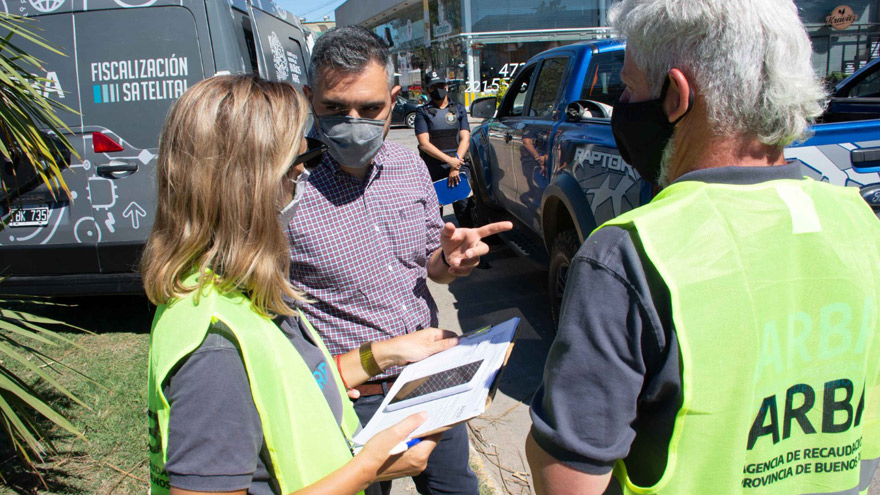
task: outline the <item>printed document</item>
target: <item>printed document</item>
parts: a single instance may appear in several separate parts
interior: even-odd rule
[[[509,355],[520,319],[514,318],[500,324],[469,332],[461,337],[457,346],[406,366],[392,386],[378,410],[371,420],[353,439],[356,447],[362,446],[375,434],[396,424],[412,414],[425,412],[429,415],[427,421],[413,432],[409,438],[418,438],[478,416],[486,411],[498,374]]]

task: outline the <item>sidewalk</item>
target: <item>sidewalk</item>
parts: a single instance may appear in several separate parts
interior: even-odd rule
[[[522,319],[516,346],[509,361],[493,403],[485,415],[469,422],[471,441],[471,464],[481,480],[481,494],[531,494],[530,477],[524,453],[524,440],[530,426],[528,405],[534,391],[540,382],[544,362],[550,341],[551,320],[546,302],[546,274],[542,271],[519,257],[506,246],[499,246],[484,258],[493,266],[488,270],[476,270],[466,279],[448,286],[428,283],[439,308],[440,327],[459,332],[506,320],[515,316]],[[395,481],[391,495],[412,495],[417,493],[410,479]]]

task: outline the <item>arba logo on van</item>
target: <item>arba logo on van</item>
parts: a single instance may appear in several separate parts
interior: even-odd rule
[[[61,99],[65,97],[59,78],[56,72],[52,71],[48,71],[45,77],[45,81],[42,82],[42,97],[48,97],[52,96]]]

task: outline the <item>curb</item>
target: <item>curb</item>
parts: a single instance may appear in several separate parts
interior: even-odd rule
[[[483,464],[482,455],[474,449],[474,447],[469,443],[470,458],[469,463],[471,468],[476,474],[480,488],[480,495],[504,495],[502,491],[494,479]],[[487,493],[484,493],[484,488],[486,489]]]

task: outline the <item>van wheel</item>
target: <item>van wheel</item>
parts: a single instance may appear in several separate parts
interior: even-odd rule
[[[572,260],[579,247],[577,233],[573,228],[560,233],[555,237],[550,254],[548,285],[548,292],[554,331],[558,326],[562,301]]]
[[[407,127],[411,128],[411,129],[415,127],[416,112],[408,113],[405,117],[405,123]]]

